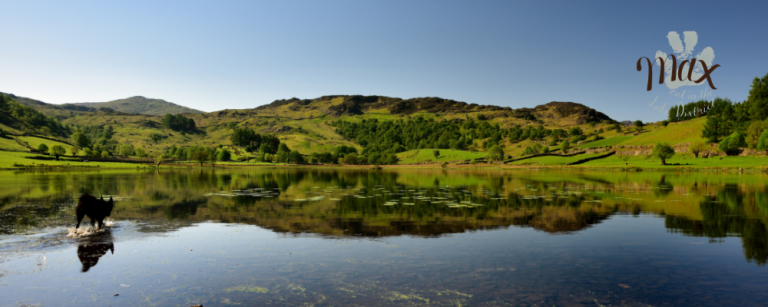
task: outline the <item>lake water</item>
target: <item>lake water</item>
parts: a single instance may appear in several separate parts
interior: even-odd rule
[[[164,169],[160,171],[0,172],[0,306],[40,305],[117,306],[261,305],[294,306],[401,306],[406,305],[489,306],[768,306],[768,175],[741,174],[503,171],[280,169],[257,168],[244,170]],[[83,193],[112,196],[116,203],[109,228],[89,235],[72,237],[67,229],[74,227],[76,199]]]

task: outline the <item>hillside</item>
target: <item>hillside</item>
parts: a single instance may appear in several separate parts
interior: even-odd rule
[[[202,146],[208,148],[222,145],[230,149],[235,157],[253,158],[257,155],[232,145],[230,138],[236,129],[249,128],[262,135],[273,134],[291,149],[305,155],[321,152],[331,152],[342,146],[355,148],[359,154],[371,155],[371,150],[380,152],[396,150],[400,163],[410,163],[455,161],[486,157],[491,146],[500,146],[505,156],[522,157],[532,147],[557,149],[548,133],[579,128],[585,137],[572,142],[572,146],[586,149],[611,146],[643,146],[665,141],[675,144],[701,140],[702,118],[671,124],[667,127],[657,124],[648,125],[639,133],[629,129],[618,131],[613,129],[615,121],[603,113],[578,103],[568,102],[552,102],[531,108],[512,109],[508,107],[487,106],[434,97],[404,99],[382,96],[337,95],[308,99],[284,99],[251,109],[225,110],[207,113],[200,112],[183,115],[195,121],[196,129],[184,132],[171,130],[163,126],[163,116],[151,114],[132,114],[125,111],[165,114],[169,109],[151,111],[152,106],[185,108],[162,100],[139,97],[113,101],[106,104],[79,104],[53,105],[32,99],[9,95],[9,97],[48,116],[53,120],[50,131],[67,131],[71,133],[82,127],[113,128],[109,143],[102,143],[115,152],[118,145],[130,145],[145,150],[150,156],[158,156],[171,147]],[[8,131],[13,134],[23,131],[35,135],[42,135],[29,127],[6,120]],[[364,136],[355,130],[393,129],[393,124],[403,126],[390,131],[388,137],[376,137],[375,133]],[[432,153],[432,148],[440,148],[442,153],[437,159]],[[98,141],[101,132],[92,135],[92,141]],[[18,149],[10,140],[6,147]],[[62,129],[53,129],[60,120]],[[573,137],[566,135],[554,143]],[[120,109],[121,105],[133,107],[128,109]],[[378,148],[368,145],[379,142]],[[434,130],[420,131],[421,127]],[[414,124],[423,120],[425,124]]]
[[[72,103],[63,105],[63,107],[70,107],[75,106],[96,109],[108,108],[119,112],[137,114],[155,115],[176,114],[189,114],[204,113],[204,112],[175,104],[161,99],[152,99],[138,96],[115,100],[107,102],[87,103]]]

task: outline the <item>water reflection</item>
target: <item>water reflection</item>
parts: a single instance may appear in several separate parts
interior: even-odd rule
[[[109,251],[113,254],[115,250],[111,230],[106,229],[93,235],[82,238],[78,244],[77,255],[82,265],[81,273],[85,273],[98,264],[99,259]]]
[[[747,260],[763,266],[768,258],[768,188],[764,183],[764,175],[729,175],[634,173],[515,173],[493,172],[326,170],[268,169],[252,171],[213,171],[207,170],[151,172],[74,172],[70,173],[20,172],[0,176],[0,234],[19,234],[43,227],[68,226],[73,219],[74,197],[80,193],[115,196],[116,204],[112,216],[118,220],[160,221],[155,226],[142,228],[148,232],[166,231],[203,221],[252,224],[281,233],[297,235],[312,233],[328,236],[359,236],[374,237],[401,236],[438,237],[449,234],[512,227],[531,228],[551,234],[573,234],[597,225],[616,214],[663,216],[670,232],[716,240],[731,236],[741,237]]]

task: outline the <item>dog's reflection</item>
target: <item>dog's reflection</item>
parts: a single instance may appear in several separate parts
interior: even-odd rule
[[[85,238],[79,243],[77,251],[78,257],[82,265],[82,269],[81,272],[85,273],[92,267],[96,265],[101,257],[105,255],[109,250],[114,255],[114,246],[111,232],[107,228],[107,230],[92,236]]]

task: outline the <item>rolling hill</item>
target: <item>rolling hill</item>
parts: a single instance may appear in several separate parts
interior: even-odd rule
[[[62,105],[65,106],[76,106],[97,109],[108,108],[119,112],[137,114],[155,115],[176,114],[189,114],[204,113],[204,112],[175,104],[161,99],[153,99],[140,96],[135,96],[127,98],[115,100],[107,102],[93,103],[73,103]]]
[[[581,104],[570,102],[552,102],[531,108],[514,108],[474,104],[435,97],[426,97],[405,99],[382,96],[334,95],[308,99],[296,98],[277,100],[269,104],[250,109],[224,110],[205,113],[180,106],[158,99],[135,97],[103,103],[53,105],[32,99],[9,95],[13,99],[59,121],[69,129],[79,126],[111,126],[114,130],[113,138],[120,144],[130,144],[137,148],[143,148],[151,155],[157,155],[171,146],[231,146],[230,137],[236,128],[249,128],[261,134],[274,134],[291,149],[306,155],[316,152],[332,151],[341,145],[362,149],[361,145],[338,134],[333,122],[340,120],[348,122],[406,120],[419,118],[462,122],[472,118],[506,130],[515,126],[554,129],[581,128],[585,134],[598,133],[603,139],[595,142],[590,138],[574,145],[586,148],[605,146],[650,145],[663,139],[673,144],[698,140],[702,119],[670,124],[669,128],[658,124],[648,125],[642,133],[620,132],[609,129],[616,121],[596,110]],[[415,163],[430,161],[456,160],[462,157],[478,158],[485,156],[484,142],[490,141],[488,136],[475,135],[466,152],[445,150],[438,160],[425,148],[398,153],[402,162]],[[172,110],[182,112],[195,111],[184,115],[196,122],[196,131],[184,133],[164,128],[162,116]],[[537,144],[546,146],[547,141],[529,139],[514,143],[505,137],[499,141],[506,155],[522,156],[525,148]],[[678,142],[669,138],[673,130],[686,137]],[[231,147],[237,157],[250,155],[241,148]],[[150,135],[162,136],[153,140]]]

